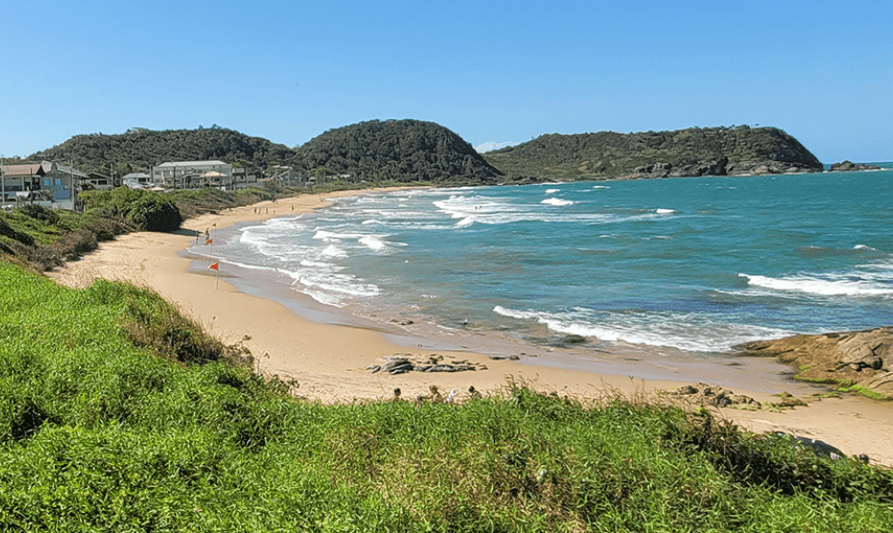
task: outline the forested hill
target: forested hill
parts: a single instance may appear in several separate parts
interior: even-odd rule
[[[302,169],[330,174],[349,174],[354,178],[371,182],[386,181],[412,182],[421,181],[443,184],[496,184],[501,172],[492,166],[465,141],[451,130],[434,123],[415,120],[374,120],[327,131],[296,149],[295,165]]]
[[[151,166],[170,161],[220,160],[230,163],[239,162],[245,166],[265,166],[289,163],[294,156],[294,150],[260,137],[251,137],[235,131],[214,126],[210,128],[156,131],[140,128],[134,128],[123,134],[94,134],[78,135],[57,146],[31,155],[28,160],[35,161],[44,160],[73,162],[82,171],[109,171],[111,164],[119,175],[138,170],[148,170]]]
[[[567,135],[549,133],[526,143],[483,154],[487,161],[507,174],[541,179],[652,178],[686,176],[767,174],[822,171],[823,167],[819,160],[796,139],[778,128],[741,126],[730,128],[692,128],[668,132],[622,133],[607,132]]]

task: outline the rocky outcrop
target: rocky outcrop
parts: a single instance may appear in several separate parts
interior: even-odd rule
[[[847,160],[842,162],[834,163],[830,166],[829,171],[834,172],[847,172],[854,171],[877,170],[882,170],[879,166],[861,163],[857,164],[851,162]]]
[[[797,378],[802,380],[862,387],[885,397],[893,398],[893,326],[862,331],[813,335],[799,335],[776,340],[748,342],[735,347],[744,355],[775,357],[781,362],[793,365],[797,368]]]

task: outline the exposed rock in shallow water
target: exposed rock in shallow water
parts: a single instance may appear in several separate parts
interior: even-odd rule
[[[828,171],[835,172],[863,171],[868,170],[882,170],[879,166],[861,163],[857,164],[851,162],[847,160],[832,164],[831,165]]]
[[[775,357],[781,362],[793,365],[798,369],[797,379],[826,383],[836,383],[848,386],[860,386],[887,397],[893,397],[893,326],[863,331],[814,335],[799,335],[776,340],[748,342],[735,347],[744,355]]]

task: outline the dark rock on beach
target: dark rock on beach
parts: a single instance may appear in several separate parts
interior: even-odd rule
[[[798,335],[776,340],[748,342],[735,347],[744,355],[775,357],[778,361],[796,366],[798,379],[815,382],[862,387],[887,398],[893,397],[893,327],[882,327],[870,330],[816,335]]]
[[[470,362],[466,360],[454,361],[445,361],[443,355],[435,355],[423,358],[413,358],[408,354],[397,354],[386,357],[383,365],[372,365],[366,368],[373,373],[384,372],[393,375],[398,375],[410,372],[454,372],[486,370],[485,365]]]
[[[732,391],[719,386],[715,386],[704,383],[699,383],[695,385],[686,385],[668,393],[672,396],[680,397],[699,405],[718,407],[728,407],[741,404],[750,405],[759,408],[761,403],[748,396],[736,394]]]

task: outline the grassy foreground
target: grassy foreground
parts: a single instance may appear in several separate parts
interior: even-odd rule
[[[829,461],[796,448],[789,439],[750,436],[708,415],[616,398],[589,407],[570,400],[510,387],[499,397],[463,400],[461,405],[396,401],[328,406],[291,398],[284,383],[255,376],[238,348],[220,345],[150,292],[127,285],[100,281],[84,291],[69,289],[9,264],[0,263],[0,531],[893,531],[893,472],[849,460]]]

